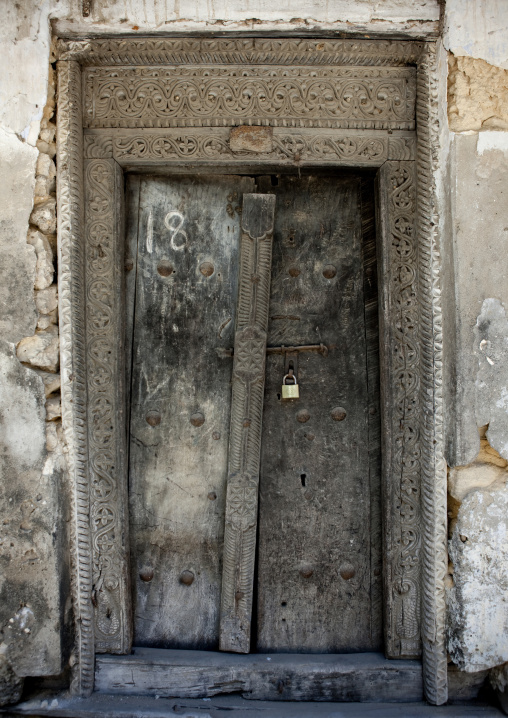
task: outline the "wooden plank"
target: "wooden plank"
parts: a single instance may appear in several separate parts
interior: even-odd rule
[[[132,383],[130,442],[130,513],[135,645],[181,648],[218,648],[222,545],[226,494],[228,430],[230,421],[230,387],[232,364],[219,357],[216,348],[232,346],[237,292],[241,193],[253,190],[253,179],[227,176],[143,179],[141,183]]]
[[[364,295],[367,365],[368,405],[368,436],[370,495],[371,499],[370,508],[371,558],[370,562],[371,576],[371,632],[374,645],[383,646],[383,591],[382,570],[383,564],[381,486],[381,431],[379,341],[379,316],[375,203],[374,177],[363,175],[360,188],[361,198],[362,243],[364,275]]]
[[[197,651],[182,651],[136,648],[129,657],[98,656],[96,666],[95,692],[121,695],[156,695],[161,697],[200,698],[230,693],[240,693],[245,697],[255,700],[296,701],[318,701],[408,702],[422,700],[422,674],[421,663],[417,661],[388,661],[379,653],[314,655],[292,654],[267,655],[263,654],[237,655]]]
[[[379,526],[375,535],[370,534],[372,504],[380,504],[379,485],[371,495],[369,448],[369,406],[359,178],[355,177],[281,176],[273,187],[270,178],[259,179],[260,191],[272,191],[277,197],[270,306],[269,345],[326,344],[330,349],[327,357],[314,353],[300,353],[298,360],[299,400],[280,401],[285,359],[279,355],[268,355],[260,484],[258,580],[258,650],[264,652],[339,652],[381,650],[381,614],[372,612],[372,588],[373,578],[372,543],[379,543]]]
[[[141,182],[141,177],[137,175],[131,175],[126,178],[125,204],[126,210],[125,255],[124,267],[125,271],[125,310],[126,315],[125,328],[126,332],[125,341],[125,355],[126,385],[129,389],[127,399],[127,416],[130,416],[130,394],[131,382],[133,337],[134,331],[134,315],[137,271],[139,206]],[[129,425],[126,421],[126,430],[128,435]]]
[[[245,653],[250,650],[251,622],[256,540],[259,472],[265,369],[275,197],[271,195],[244,194],[243,201],[240,270],[233,370],[231,420],[229,443],[228,471],[220,625],[220,650]]]

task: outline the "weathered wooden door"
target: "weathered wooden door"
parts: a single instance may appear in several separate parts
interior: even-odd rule
[[[361,180],[356,176],[213,177],[130,178],[128,245],[128,362],[131,366],[129,487],[135,645],[157,647],[279,652],[340,652],[375,650],[381,648],[381,579],[377,349],[372,210],[361,209]],[[256,385],[255,377],[242,377],[241,358],[264,351],[267,344],[266,371],[249,399],[242,387]],[[280,388],[285,374],[296,375],[301,398],[283,402]],[[264,203],[251,200],[242,221],[243,195],[270,196]],[[241,471],[235,470],[234,451],[251,456]],[[246,474],[259,466],[259,508],[256,512],[257,477]],[[237,314],[238,290],[243,281],[246,291]],[[262,424],[261,442],[254,436],[257,416]]]

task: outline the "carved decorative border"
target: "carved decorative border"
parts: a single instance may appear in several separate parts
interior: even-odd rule
[[[89,493],[86,386],[87,370],[85,352],[85,282],[84,233],[83,142],[80,87],[81,70],[77,62],[60,62],[58,66],[58,128],[57,137],[58,171],[57,180],[58,224],[59,302],[62,423],[68,450],[67,458],[71,483],[70,490],[72,510],[70,533],[71,537],[72,587],[75,635],[75,660],[71,689],[77,695],[87,695],[92,691],[94,678],[94,633],[91,594],[92,583],[91,564],[90,497]]]
[[[212,64],[267,65],[278,64],[290,66],[295,65],[318,65],[403,66],[417,63],[425,43],[418,41],[378,40],[277,38],[141,38],[74,40],[60,40],[58,44],[59,58],[65,60],[74,60],[85,66],[122,65],[128,66],[145,65],[186,65]]]
[[[85,159],[86,338],[88,435],[90,496],[90,516],[92,547],[92,599],[95,621],[95,647],[97,652],[124,653],[130,650],[131,635],[129,574],[128,567],[128,530],[125,431],[120,430],[125,424],[124,370],[122,289],[123,285],[123,259],[122,210],[123,178],[120,166],[112,159]]]
[[[418,283],[415,162],[385,162],[380,171],[381,230],[378,251],[381,274],[384,278],[381,323],[381,350],[383,375],[381,385],[384,421],[382,438],[383,460],[385,563],[385,630],[386,652],[389,657],[418,657],[421,653],[420,624],[420,562],[422,541],[420,518],[420,440],[419,417],[420,379],[419,373],[420,359],[418,308],[419,302]]]
[[[86,67],[83,76],[83,119],[86,127],[190,127],[257,124],[294,127],[414,129],[415,99],[415,68],[309,66],[289,68],[285,65],[255,66],[214,64],[201,66],[103,67]]]
[[[417,194],[419,233],[420,331],[421,363],[420,367],[421,397],[420,423],[422,463],[421,477],[423,544],[423,555],[421,579],[422,593],[422,630],[424,683],[427,700],[435,705],[447,702],[447,654],[445,644],[446,601],[445,594],[445,578],[447,570],[447,476],[444,452],[443,371],[442,338],[441,271],[439,220],[436,210],[435,183],[439,137],[436,49],[435,43],[427,43],[418,68],[417,81]]]
[[[91,595],[92,590],[88,455],[86,428],[86,374],[84,310],[83,198],[80,62],[83,66],[229,64],[341,66],[346,65],[383,66],[417,64],[417,193],[417,265],[419,300],[418,330],[421,358],[417,371],[419,383],[419,421],[415,426],[420,438],[422,509],[422,543],[423,569],[420,573],[423,626],[423,659],[426,697],[432,704],[446,701],[446,655],[444,643],[444,576],[446,565],[446,477],[443,457],[440,274],[439,242],[435,212],[433,151],[437,145],[435,48],[433,43],[386,41],[257,39],[158,39],[98,40],[60,43],[58,135],[58,170],[63,420],[69,447],[74,505],[74,598],[78,658],[74,671],[73,689],[84,696],[92,690],[94,654]],[[117,144],[126,131],[87,141],[87,157],[108,159],[123,150]],[[404,142],[386,150],[388,156],[379,161],[380,166],[387,160],[409,160],[410,145]],[[298,132],[309,141],[304,131],[297,128],[280,128],[294,141]],[[314,133],[330,140],[329,129],[324,128]],[[381,182],[381,194],[390,194],[390,186]],[[229,160],[228,152],[219,152],[218,161]],[[152,157],[152,163],[167,163],[168,159]],[[290,161],[299,164],[298,152],[293,152]],[[393,169],[389,161],[380,178]],[[184,158],[175,157],[175,164],[186,165]],[[402,547],[407,538],[400,525]],[[401,440],[406,443],[408,436],[401,431]],[[399,635],[398,639],[412,639],[406,635]],[[118,159],[124,165],[136,164]],[[274,143],[276,153],[282,145]],[[406,614],[394,611],[393,616]],[[307,157],[315,158],[312,150]]]
[[[240,163],[247,161],[274,163],[333,165],[379,167],[385,160],[414,160],[416,151],[414,133],[390,133],[386,131],[334,130],[300,130],[274,127],[272,149],[264,152],[243,150],[235,151],[231,149],[229,140],[230,128],[211,128],[207,129],[179,130],[174,129],[145,132],[137,130],[122,130],[114,133],[110,130],[87,130],[84,137],[85,153],[86,158],[114,158],[119,164],[131,168],[166,162],[222,161]]]

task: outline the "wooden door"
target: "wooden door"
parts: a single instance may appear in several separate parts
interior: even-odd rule
[[[373,234],[367,220],[362,227],[361,184],[360,177],[280,176],[275,187],[270,178],[258,178],[258,191],[276,194],[268,346],[326,345],[327,352],[303,351],[298,353],[299,400],[281,401],[284,355],[268,352],[265,391],[259,504],[257,606],[257,650],[264,652],[340,652],[380,650],[382,646],[380,512],[377,355],[376,313],[372,265],[365,274],[366,259],[372,260]]]
[[[131,207],[129,241],[133,267],[127,283],[132,327],[132,382],[129,477],[135,645],[177,648],[216,649],[219,645],[220,598],[223,593],[221,646],[231,651],[334,652],[375,650],[381,647],[380,583],[381,579],[376,309],[373,264],[372,206],[362,222],[360,178],[311,175],[249,178],[216,176],[131,179],[128,189]],[[222,577],[233,363],[226,350],[233,349],[239,277],[242,195],[254,192],[276,196],[268,321],[266,380],[264,399],[259,498],[257,576],[254,581],[255,520],[243,541],[229,540],[232,522],[226,524],[225,581]],[[284,402],[280,398],[285,355],[271,352],[270,347],[325,344],[328,354],[305,350],[298,354],[299,400]],[[247,281],[258,287],[261,275],[257,269]],[[251,415],[243,423],[246,434],[253,429]],[[254,630],[249,629],[252,602],[254,606]],[[248,479],[257,493],[257,476]],[[229,491],[233,487],[230,457]]]
[[[221,358],[220,350],[233,345],[238,278],[241,194],[254,190],[254,180],[245,177],[217,176],[170,178],[133,178],[127,192],[132,206],[129,231],[131,258],[137,258],[129,278],[129,306],[134,307],[132,360],[129,479],[131,552],[134,611],[134,645],[160,647],[214,649],[218,646],[223,534],[231,399],[231,362]]]

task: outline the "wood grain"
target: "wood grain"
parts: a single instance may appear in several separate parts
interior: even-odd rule
[[[173,178],[143,178],[140,185],[138,250],[134,323],[130,439],[130,516],[135,645],[180,648],[218,648],[219,612],[230,409],[231,363],[218,357],[217,348],[232,346],[238,285],[239,213],[241,194],[254,188],[252,179],[226,176]]]
[[[95,690],[102,693],[132,695],[156,695],[161,697],[201,698],[230,693],[241,693],[244,697],[255,700],[310,701],[408,702],[422,700],[422,669],[419,661],[388,661],[378,652],[350,655],[330,654],[321,656],[285,654],[267,656],[263,654],[236,655],[196,651],[179,651],[136,648],[129,657],[97,656]]]
[[[273,187],[269,178],[259,180],[260,191],[271,190],[277,197],[270,306],[269,345],[326,344],[330,349],[327,357],[314,353],[300,353],[298,375],[300,398],[294,401],[280,401],[284,364],[282,355],[268,355],[264,413],[260,491],[258,576],[258,650],[280,652],[337,652],[380,650],[381,646],[381,614],[372,610],[372,585],[373,579],[372,548],[380,543],[379,520],[372,533],[371,510],[380,503],[379,486],[370,484],[369,407],[360,188],[359,177],[303,175],[299,177],[281,176]],[[339,409],[345,409],[345,419],[335,420]],[[379,446],[372,461],[379,463]]]

